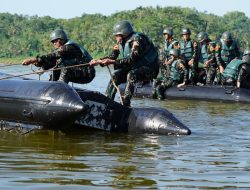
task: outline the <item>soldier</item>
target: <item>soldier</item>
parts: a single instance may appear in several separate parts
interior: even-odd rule
[[[150,39],[143,33],[135,32],[130,22],[126,20],[121,21],[114,25],[113,32],[116,38],[117,43],[114,48],[112,53],[108,56],[98,60],[93,60],[89,63],[93,65],[100,64],[105,65],[114,64],[114,69],[117,70],[113,75],[109,83],[106,91],[106,95],[113,100],[117,91],[116,86],[120,85],[119,84],[127,82],[123,99],[123,104],[126,106],[130,106],[131,101],[134,91],[136,82],[140,82],[147,81],[151,80],[157,76],[159,71],[158,55],[158,51],[155,47]]]
[[[229,63],[225,69],[222,74],[222,84],[225,85],[230,85],[239,87],[246,88],[250,89],[250,48],[247,48],[244,52],[242,59],[234,59]]]
[[[172,49],[169,51],[170,57],[170,58],[166,64],[170,65],[170,78],[168,79],[163,79],[155,88],[156,93],[156,97],[160,100],[164,99],[164,94],[166,89],[170,87],[175,86],[180,87],[186,84],[188,78],[188,74],[187,69],[186,69],[184,60],[181,58],[179,49]]]
[[[185,62],[185,66],[187,69],[189,74],[190,70],[192,72],[188,75],[190,75],[189,80],[191,84],[196,85],[197,81],[198,69],[198,64],[197,57],[198,51],[197,42],[193,41],[191,38],[191,30],[188,28],[183,28],[182,31],[182,40],[180,41],[180,45],[181,55],[182,55]]]
[[[173,29],[171,28],[165,28],[163,31],[164,38],[165,44],[164,42],[163,56],[162,60],[160,63],[160,76],[155,79],[154,78],[153,85],[153,90],[152,97],[155,98],[156,98],[156,91],[155,87],[162,81],[166,79],[166,80],[169,79],[170,71],[170,65],[167,64],[167,63],[170,58],[169,51],[172,49],[178,49],[179,47],[179,42],[175,39],[173,37]]]
[[[217,67],[215,55],[215,42],[211,42],[206,32],[201,32],[197,34],[198,46],[198,58],[199,62],[198,67],[198,81],[203,84],[205,84],[212,85],[216,75],[216,69]]]
[[[59,70],[55,70],[50,77],[50,80],[55,81],[62,81],[66,83],[71,82],[79,83],[83,84],[91,82],[95,76],[95,69],[93,66],[89,66],[68,68],[64,68],[64,67],[76,65],[83,64],[90,62],[92,58],[88,52],[73,41],[68,39],[67,34],[61,29],[56,29],[51,33],[50,38],[51,42],[55,48],[54,52],[50,53],[46,55],[38,56],[34,58],[25,59],[21,64],[26,65],[34,64],[38,67],[42,67],[45,70],[53,68],[62,68]]]
[[[217,76],[218,83],[220,83],[221,78],[221,74],[229,63],[235,58],[241,59],[240,58],[240,51],[237,43],[236,42],[232,37],[231,33],[227,31],[225,31],[222,35],[220,40],[216,45],[216,58],[217,64],[219,68],[219,72]]]
[[[244,51],[243,55],[242,60],[244,63],[243,63],[239,72],[239,74],[237,80],[237,87],[240,88],[245,88],[250,89],[250,48],[248,48]]]
[[[205,63],[204,66],[206,69],[206,84],[209,85],[213,85],[214,83],[214,82],[216,75],[218,66],[217,65],[215,54],[215,49],[216,43],[214,42],[209,42],[208,49],[208,59]]]
[[[178,49],[179,47],[178,41],[177,40],[173,38],[173,29],[171,28],[166,28],[163,30],[164,40],[165,41],[164,44],[165,59],[167,62],[170,58],[169,51],[172,49]]]

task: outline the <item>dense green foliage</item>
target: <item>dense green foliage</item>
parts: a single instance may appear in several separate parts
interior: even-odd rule
[[[55,19],[48,16],[44,17],[16,15],[5,13],[0,13],[0,58],[10,58],[30,56],[34,56],[38,54],[43,54],[51,51],[53,47],[50,43],[49,36],[52,30],[59,27],[64,29],[68,34],[70,38],[82,45],[95,57],[103,55],[109,52],[113,45],[114,41],[112,34],[113,25],[118,21],[123,20],[130,20],[133,24],[136,31],[143,32],[149,35],[157,46],[162,46],[163,40],[162,32],[164,27],[173,27],[176,39],[180,38],[180,32],[183,27],[189,27],[192,31],[192,38],[195,38],[198,32],[204,30],[206,20],[207,22],[207,30],[212,40],[218,39],[223,32],[227,30],[232,32],[233,36],[238,40],[241,49],[247,48],[250,38],[250,20],[244,13],[236,11],[228,13],[222,17],[211,14],[201,13],[194,9],[174,7],[159,7],[155,8],[149,7],[145,8],[139,7],[134,10],[115,13],[110,16],[104,16],[100,14],[84,14],[80,17],[69,19]]]

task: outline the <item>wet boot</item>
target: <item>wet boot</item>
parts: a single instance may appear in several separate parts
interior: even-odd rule
[[[157,99],[159,100],[163,100],[164,98],[164,88],[163,90],[161,86],[158,86],[158,88],[156,90]]]
[[[122,97],[123,105],[126,107],[131,107],[130,102],[131,104],[130,98],[129,98],[125,96]]]
[[[151,98],[156,99],[157,99],[157,94],[156,89],[153,89],[152,93]]]

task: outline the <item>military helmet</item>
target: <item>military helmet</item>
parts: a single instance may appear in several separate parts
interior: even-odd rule
[[[191,34],[191,30],[188,28],[183,28],[182,31],[182,35],[187,34]]]
[[[123,35],[121,36],[126,37],[132,33],[133,33],[133,28],[130,22],[126,20],[122,21],[121,21],[115,24],[113,28],[113,35]]]
[[[250,48],[248,48],[244,51],[243,55],[242,60],[249,64],[250,64]]]
[[[169,34],[167,35],[173,36],[173,29],[171,28],[166,28],[163,30],[163,34]]]
[[[197,36],[198,41],[200,42],[208,39],[208,34],[205,32],[199,32]]]
[[[179,57],[180,53],[179,49],[172,49],[169,51],[169,55],[173,55],[175,57]]]
[[[57,39],[61,39],[66,41],[67,40],[68,40],[67,34],[63,31],[65,30],[59,29],[54,30],[51,34],[50,37],[51,42]]]
[[[225,31],[222,35],[221,39],[225,41],[229,41],[232,40],[232,35],[229,31]]]

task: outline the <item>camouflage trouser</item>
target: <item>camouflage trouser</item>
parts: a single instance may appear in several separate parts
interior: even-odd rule
[[[153,72],[151,68],[143,66],[135,69],[129,70],[122,69],[115,72],[112,77],[113,81],[111,79],[109,82],[106,92],[107,97],[108,97],[113,100],[114,100],[117,90],[114,85],[113,83],[113,82],[117,85],[117,86],[123,83],[127,82],[124,95],[124,105],[130,105],[130,101],[133,95],[135,87],[135,85],[137,82],[141,82],[147,80],[151,80],[153,77]]]
[[[198,63],[197,62],[193,62],[195,63],[191,66],[190,67],[190,72],[191,70],[190,77],[189,79],[191,84],[196,84],[197,83],[199,74],[198,73]]]
[[[169,88],[173,86],[177,86],[179,83],[179,81],[175,81],[171,79],[167,80],[160,81],[162,82],[158,85],[157,85],[155,89],[156,89],[156,94],[157,98],[161,100],[165,98],[164,94],[167,88]]]
[[[204,68],[200,68],[199,67],[198,72],[197,82],[204,84],[206,83],[206,70]]]
[[[216,75],[217,83],[215,84],[220,85],[222,82],[222,75],[218,69],[216,71]]]
[[[192,84],[196,84],[198,80],[198,62],[196,61],[195,60],[192,66],[189,66],[188,64],[189,60],[185,60],[185,66],[188,72],[189,83],[190,82]]]
[[[163,76],[159,77],[157,77],[157,78],[153,80],[152,91],[152,98],[157,98],[158,94],[157,96],[157,88],[163,81],[167,81],[168,80],[167,77]]]
[[[66,83],[71,82],[82,84],[85,84],[90,82],[94,79],[95,75],[95,70],[93,66],[89,67],[90,66],[86,67],[80,67],[70,68],[66,69],[62,68],[60,74],[59,81],[62,81]]]
[[[207,69],[206,84],[209,85],[213,85],[214,80],[216,75],[217,69],[216,71],[216,67],[211,67],[207,68]]]

